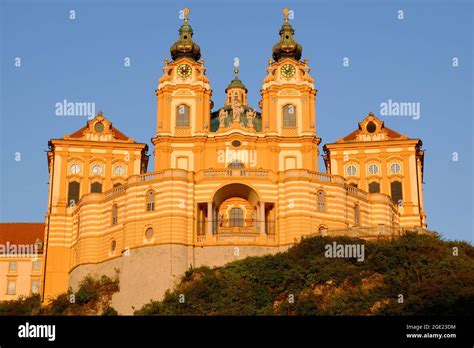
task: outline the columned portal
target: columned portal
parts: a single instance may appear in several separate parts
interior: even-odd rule
[[[215,192],[211,201],[204,203],[198,203],[197,208],[197,241],[214,240],[220,241],[229,240],[256,240],[260,236],[265,237],[270,235],[274,237],[273,221],[274,217],[273,210],[274,204],[262,201],[259,195],[254,189],[247,185],[238,183],[233,183],[222,187]]]

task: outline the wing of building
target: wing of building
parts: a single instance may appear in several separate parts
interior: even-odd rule
[[[45,233],[45,223],[0,223],[0,301],[9,300],[13,300],[22,296],[28,296],[32,294],[39,294],[43,277],[43,244],[43,240]]]
[[[78,131],[61,139],[51,139],[48,157],[50,177],[49,207],[46,217],[46,236],[47,256],[44,292],[45,299],[63,292],[70,286],[74,287],[89,273],[113,275],[116,268],[120,270],[120,293],[114,297],[114,306],[122,313],[128,313],[154,298],[159,299],[189,267],[221,265],[226,262],[252,255],[261,255],[285,250],[305,236],[317,234],[337,235],[344,234],[366,238],[391,237],[403,228],[420,230],[426,227],[422,192],[423,152],[420,139],[411,139],[388,128],[372,113],[360,122],[357,130],[332,144],[324,145],[326,172],[318,169],[319,143],[316,104],[317,91],[307,60],[301,60],[302,46],[296,42],[292,25],[285,19],[264,75],[259,106],[249,105],[246,88],[236,68],[225,91],[225,104],[214,107],[211,87],[199,46],[194,40],[194,33],[186,16],[177,40],[170,48],[171,60],[166,59],[156,91],[157,104],[156,129],[152,136],[154,168],[148,172],[147,145],[136,142],[111,125],[112,115],[98,115]]]

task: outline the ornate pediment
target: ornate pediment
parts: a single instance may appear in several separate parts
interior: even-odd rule
[[[63,139],[75,139],[79,140],[100,141],[111,141],[126,142],[133,143],[134,141],[133,139],[127,136],[114,127],[111,122],[104,117],[102,112],[99,112],[93,119],[87,122],[86,126],[73,133],[69,135],[65,135]]]
[[[362,121],[358,123],[358,129],[354,131],[345,137],[337,140],[337,143],[346,142],[360,142],[371,141],[394,140],[399,140],[408,139],[407,135],[402,135],[395,131],[389,128],[385,127],[384,122],[378,119],[371,111]]]

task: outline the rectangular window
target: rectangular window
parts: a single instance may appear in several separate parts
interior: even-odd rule
[[[190,125],[190,108],[186,105],[179,105],[177,108],[176,126],[179,127],[189,127]]]
[[[41,262],[39,261],[33,261],[33,270],[35,271],[39,271],[41,268]]]
[[[79,182],[73,181],[68,184],[68,206],[75,206],[78,202],[79,200],[80,186]]]
[[[7,295],[14,295],[16,290],[16,280],[8,280],[7,291]]]
[[[296,117],[295,106],[290,104],[289,105],[285,105],[283,108],[283,127],[296,127]]]
[[[31,285],[31,293],[34,294],[38,294],[39,292],[39,280],[32,280]]]
[[[11,261],[9,264],[9,271],[16,271],[17,269],[17,262],[15,261]]]
[[[399,205],[403,204],[402,199],[403,201],[402,188],[402,183],[398,181],[395,181],[391,183],[391,196],[394,203]]]
[[[91,184],[91,188],[90,192],[93,193],[101,193],[102,191],[102,183],[98,182],[95,182]]]

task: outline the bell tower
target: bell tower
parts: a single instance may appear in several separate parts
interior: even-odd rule
[[[171,61],[164,59],[163,74],[159,81],[159,85],[155,92],[157,97],[157,122],[156,135],[152,140],[155,145],[159,137],[174,136],[178,137],[185,136],[203,135],[209,131],[211,100],[211,92],[209,81],[205,74],[206,69],[201,54],[199,45],[193,39],[193,28],[188,24],[189,9],[185,8],[183,12],[185,16],[184,21],[179,30],[179,39],[170,47]]]
[[[212,92],[208,79],[205,74],[206,70],[201,54],[199,45],[193,39],[193,28],[188,24],[189,14],[189,9],[183,9],[184,21],[179,30],[179,39],[170,47],[171,61],[164,59],[163,74],[156,89],[157,105],[157,123],[156,133],[152,140],[154,147],[155,162],[154,171],[175,167],[191,169],[193,165],[192,155],[186,154],[185,160],[181,161],[175,150],[173,154],[173,142],[182,142],[192,144],[195,137],[206,136],[210,130],[210,113],[212,106],[211,96]],[[184,166],[181,162],[189,163]]]
[[[307,59],[301,62],[302,46],[294,40],[294,30],[289,21],[289,9],[283,9],[284,22],[279,32],[280,40],[274,45],[272,57],[268,62],[267,73],[261,91],[262,99],[260,103],[262,110],[262,130],[266,133],[287,137],[315,136],[316,132],[315,100],[317,91],[314,87],[314,80],[309,74],[310,70]]]

